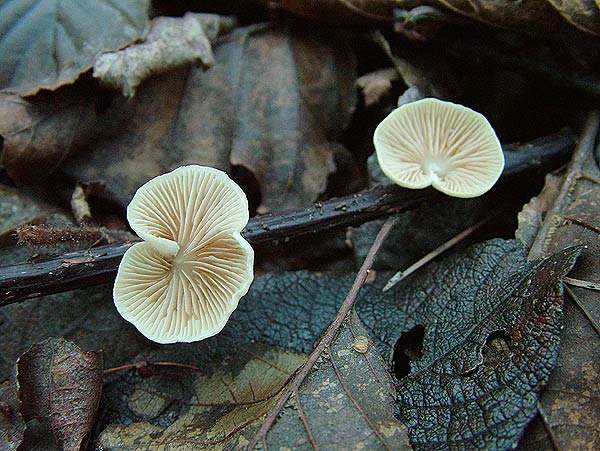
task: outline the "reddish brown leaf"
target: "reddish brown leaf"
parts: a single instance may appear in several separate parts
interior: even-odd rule
[[[66,451],[77,451],[84,446],[93,425],[101,394],[103,361],[101,353],[93,351],[83,351],[72,343],[62,339],[50,338],[33,346],[18,359],[17,366],[18,395],[21,402],[21,413],[26,421],[35,418],[45,425],[52,434],[56,443]]]

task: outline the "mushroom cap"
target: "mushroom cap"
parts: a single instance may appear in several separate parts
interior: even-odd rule
[[[239,300],[248,290],[253,278],[253,249],[240,233],[248,221],[249,216],[247,199],[240,187],[223,172],[213,168],[193,165],[181,167],[149,181],[137,190],[127,209],[127,215],[131,228],[145,241],[133,245],[125,254],[119,267],[113,291],[115,305],[119,313],[149,339],[159,343],[191,342],[204,339],[220,332],[237,306]]]
[[[478,196],[488,191],[496,182],[500,176],[504,167],[504,158],[501,146],[492,127],[483,115],[464,106],[432,98],[427,98],[401,106],[389,114],[376,128],[373,139],[379,164],[386,176],[399,185],[407,188],[420,189],[431,185],[440,191],[451,196],[465,198]]]

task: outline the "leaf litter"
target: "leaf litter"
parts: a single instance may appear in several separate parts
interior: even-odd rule
[[[434,444],[441,450],[451,445],[425,434],[412,417],[419,415],[423,423],[441,421],[447,414],[455,418],[445,429],[432,429],[427,433],[458,437],[461,432],[466,447],[477,444],[507,450],[515,444],[535,410],[537,398],[555,363],[561,321],[561,277],[570,267],[580,249],[574,248],[548,259],[527,266],[523,249],[514,241],[493,240],[459,256],[431,265],[421,274],[413,275],[385,294],[380,293],[386,277],[378,277],[374,284],[364,286],[359,297],[357,311],[367,326],[365,331],[353,316],[348,319],[330,348],[284,408],[278,420],[264,438],[269,446],[309,444],[311,439],[304,424],[308,424],[314,441],[319,444],[332,424],[361,423],[339,449],[348,449],[349,443],[361,443],[360,431],[371,430],[369,449],[385,449],[369,424],[388,424],[377,432],[404,429],[391,415],[383,422],[380,410],[382,401],[373,402],[373,392],[393,401],[395,391],[387,385],[384,368],[393,362],[396,341],[418,323],[426,325],[422,360],[412,363],[414,375],[407,375],[398,382],[395,405],[401,419],[406,422],[414,449],[424,449]],[[209,360],[219,359],[218,355],[233,355],[227,344],[249,341],[287,345],[291,351],[312,351],[312,340],[318,337],[336,311],[340,292],[348,289],[351,277],[298,272],[259,278],[222,333],[201,347],[221,349]],[[153,359],[199,363],[197,346],[183,354],[163,349],[154,352]],[[139,404],[130,378],[120,378],[109,388],[111,399],[118,392],[132,403]],[[164,402],[153,409],[152,432],[169,415],[181,416]],[[422,391],[425,386],[442,396],[437,402],[446,403],[446,410],[420,404],[425,400],[436,400]],[[357,336],[373,337],[366,356],[353,349]],[[108,426],[113,447],[118,450],[117,430],[128,434],[116,416],[114,426]],[[138,423],[143,417],[132,412],[128,422]],[[197,438],[198,429],[193,428],[186,433]],[[185,399],[196,399],[192,392],[184,392]],[[527,377],[509,381],[526,370]],[[162,394],[161,399],[182,399],[175,396]],[[470,414],[463,417],[456,413],[466,408]],[[441,373],[445,384],[435,387]],[[468,434],[477,424],[481,433]],[[181,436],[168,420],[170,431]],[[240,435],[248,439],[248,433],[255,425]],[[150,400],[142,404],[152,406],[157,402]],[[495,394],[505,400],[493,402]],[[336,416],[327,416],[330,407]],[[148,383],[133,379],[133,384]],[[353,399],[367,396],[368,401]],[[313,308],[318,310],[306,316]]]
[[[212,50],[212,44],[220,34],[225,34],[235,26],[235,19],[207,14],[186,13],[182,18],[161,17],[155,18],[151,23],[150,30],[144,41],[115,52],[104,53],[97,58],[94,63],[94,77],[99,79],[105,86],[120,90],[125,96],[130,97],[134,95],[135,91],[142,81],[155,74],[194,64],[202,64],[206,69],[214,65],[214,58]]]
[[[149,0],[132,0],[125,2],[116,2],[112,0],[65,0],[58,2],[54,0],[17,0],[0,2],[0,68],[0,90],[26,96],[36,94],[42,89],[53,90],[63,85],[72,83],[85,71],[91,68],[95,57],[99,52],[119,49],[143,37],[148,21]]]
[[[152,78],[140,86],[132,100],[116,99],[98,121],[103,133],[92,145],[80,150],[64,166],[65,172],[77,180],[101,180],[107,187],[106,197],[124,207],[129,201],[136,189],[149,179],[174,167],[186,164],[202,164],[231,172],[234,167],[243,167],[250,171],[260,187],[260,212],[289,209],[314,202],[325,190],[328,177],[334,170],[334,151],[341,145],[335,141],[348,124],[355,105],[355,57],[345,37],[330,36],[323,40],[318,32],[266,25],[257,25],[238,29],[217,41],[214,51],[216,64],[207,71],[194,67],[176,70]]]
[[[567,285],[567,302],[565,308],[565,325],[556,369],[540,399],[539,406],[539,415],[522,446],[522,450],[535,449],[597,449],[600,445],[600,373],[597,368],[600,357],[600,296],[598,291]],[[520,217],[519,236],[531,236],[536,233],[535,240],[525,241],[531,248],[530,256],[548,255],[567,246],[586,245],[571,276],[582,281],[597,282],[600,271],[600,248],[597,243],[600,230],[600,207],[598,201],[600,197],[600,171],[594,155],[600,120],[597,112],[590,115],[587,127],[570,164],[562,173],[549,177],[542,193],[525,206]],[[528,221],[523,218],[537,218]]]
[[[574,262],[578,249],[573,247],[546,260],[527,263],[518,245],[496,239],[443,262],[407,279],[389,295],[379,293],[386,276],[363,288],[358,311],[367,329],[354,314],[348,317],[329,347],[281,411],[280,419],[268,430],[263,443],[277,446],[321,443],[334,430],[348,426],[347,441],[333,446],[391,449],[409,447],[405,434],[409,433],[415,449],[445,449],[476,444],[483,448],[506,449],[514,447],[534,409],[538,395],[554,365],[562,313],[561,278]],[[26,182],[45,177],[44,166],[59,168],[67,156],[74,156],[66,170],[74,179],[97,180],[101,177],[86,177],[100,160],[96,175],[108,176],[108,198],[123,206],[134,189],[137,174],[160,172],[190,158],[195,161],[198,141],[209,143],[211,161],[225,169],[248,168],[261,186],[260,212],[304,204],[322,193],[338,145],[335,140],[348,123],[354,100],[349,88],[356,77],[352,55],[332,38],[287,27],[276,28],[260,25],[240,30],[220,39],[214,55],[233,55],[217,78],[211,79],[197,69],[175,69],[142,82],[136,96],[127,102],[117,97],[99,117],[100,138],[85,152],[66,141],[41,158],[24,154],[14,178]],[[134,353],[211,366],[209,371],[161,370],[145,380],[130,374],[110,380],[98,425],[110,446],[119,446],[111,432],[124,433],[136,424],[152,444],[166,431],[186,443],[189,435],[211,444],[243,446],[251,437],[305,357],[297,352],[309,352],[337,310],[340,294],[349,287],[350,277],[299,272],[260,278],[221,336],[200,344],[158,349],[143,341],[110,346],[113,361],[127,362]],[[2,338],[17,355],[12,343],[29,344],[37,332],[40,336],[71,334],[84,342],[100,329],[105,314],[94,314],[70,327],[56,328],[54,323],[68,324],[70,316],[57,321],[60,308],[70,309],[68,297],[52,296],[52,308],[59,307],[48,323],[34,320],[30,313],[37,310],[32,302],[3,308],[1,319],[12,328]],[[218,132],[206,137],[192,111],[216,93],[226,99],[233,92],[253,101],[243,107],[239,117],[214,107],[206,109],[203,119],[230,118],[230,123],[206,124]],[[289,117],[311,122],[307,129],[295,122],[288,136],[301,136],[302,145],[293,149],[283,146],[286,161],[277,161],[275,153],[266,153],[253,160],[248,149],[268,149],[276,141],[269,128],[280,127]],[[244,85],[245,77],[257,79],[258,67],[279,75],[281,67],[267,65],[273,60],[285,62],[285,68],[297,64],[296,71],[285,72],[286,78],[302,81],[296,86],[269,90],[254,80]],[[541,405],[542,416],[554,439],[562,427],[581,430],[580,417],[569,416],[571,423],[559,423],[575,409],[571,403],[554,417]],[[247,365],[271,372],[279,358],[292,362],[258,398],[261,380],[243,373]],[[588,230],[595,230],[585,201],[574,215],[561,214],[558,227],[577,224]],[[215,387],[216,405],[196,405],[193,381]],[[321,60],[306,66],[325,66],[322,55],[332,55],[329,75],[317,74],[300,67],[316,53]],[[484,2],[473,18],[503,20],[501,13]],[[39,140],[35,127],[54,112],[29,113],[27,104],[22,113],[33,117],[30,136]],[[250,386],[254,418],[230,400],[244,398]],[[258,135],[242,126],[248,117],[258,117],[258,123],[268,125]],[[487,401],[494,386],[508,402],[501,406]],[[284,103],[290,92],[307,104],[295,110]],[[66,123],[74,141],[92,136],[74,129],[77,120]],[[593,303],[577,310],[595,325]],[[534,213],[527,239],[531,240],[540,219]],[[574,333],[574,340],[592,337],[586,327]],[[583,10],[585,2],[578,2],[566,16],[571,17]],[[2,356],[6,375],[10,372],[11,356]],[[388,369],[396,371],[398,393],[392,384]],[[409,426],[408,430],[391,414],[395,398],[396,414]],[[96,296],[106,305],[110,295],[107,289]],[[207,408],[204,414],[187,415],[195,407]],[[593,273],[576,273],[580,280],[592,279]],[[32,318],[23,329],[15,318]],[[69,437],[77,450],[80,432]],[[566,380],[588,370],[575,367],[579,372],[566,374]],[[140,142],[154,150],[148,152],[134,147]],[[118,149],[135,149],[124,159]],[[268,110],[274,103],[280,110],[280,117]],[[458,308],[448,311],[439,309],[449,304]],[[102,330],[100,342],[112,333]],[[28,174],[28,159],[36,163]],[[238,72],[233,61],[244,62]],[[111,330],[123,329],[116,320]],[[440,397],[432,400],[430,395],[438,390]],[[507,16],[509,26],[519,23]],[[590,443],[587,436],[577,445]],[[336,88],[326,84],[335,78]],[[586,181],[598,180],[588,173]],[[316,154],[305,148],[320,148]],[[269,343],[282,349],[252,342]],[[44,324],[41,332],[33,325]],[[88,298],[87,291],[76,294]]]
[[[63,339],[51,339],[35,344],[17,360],[17,380],[21,414],[24,420],[28,421],[35,418],[49,430],[57,444],[65,451],[79,451],[85,445],[94,424],[102,390],[102,373],[103,361],[101,352],[91,351],[84,352],[74,344]]]

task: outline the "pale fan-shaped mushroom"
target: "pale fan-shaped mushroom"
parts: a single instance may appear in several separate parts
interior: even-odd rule
[[[243,191],[223,172],[212,168],[192,165],[182,167],[151,180],[138,189],[127,209],[127,216],[132,229],[145,241],[134,245],[125,253],[119,268],[113,291],[116,308],[123,317],[135,325],[142,334],[154,341],[161,343],[190,342],[204,339],[220,332],[241,298],[248,290],[253,278],[253,250],[240,233],[249,218],[247,199]]]
[[[497,181],[504,167],[504,158],[501,146],[492,127],[484,116],[464,106],[431,98],[428,98],[403,105],[388,115],[377,127],[374,134],[374,143],[380,168],[390,179],[400,186],[416,189],[424,188],[431,185],[440,191],[451,196],[466,198],[479,196],[489,190]]]

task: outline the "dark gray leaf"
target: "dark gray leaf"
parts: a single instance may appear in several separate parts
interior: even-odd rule
[[[373,297],[359,306],[363,320],[372,327],[373,335],[380,338],[384,350],[391,354],[395,372],[400,379],[398,386],[398,414],[409,428],[412,446],[417,450],[512,449],[517,443],[525,427],[535,414],[538,397],[554,368],[558,351],[562,321],[562,277],[570,270],[581,248],[570,248],[542,261],[526,264],[524,251],[516,241],[493,240],[477,246],[462,256],[429,267],[427,273],[406,281],[389,296],[373,293]],[[422,342],[415,345],[414,338],[420,327]]]
[[[1,0],[0,6],[0,90],[15,92],[21,95],[31,95],[42,89],[54,89],[62,85],[73,82],[82,72],[90,68],[96,55],[102,51],[115,50],[140,38],[145,30],[147,23],[148,0],[129,0],[125,1],[105,0]]]

